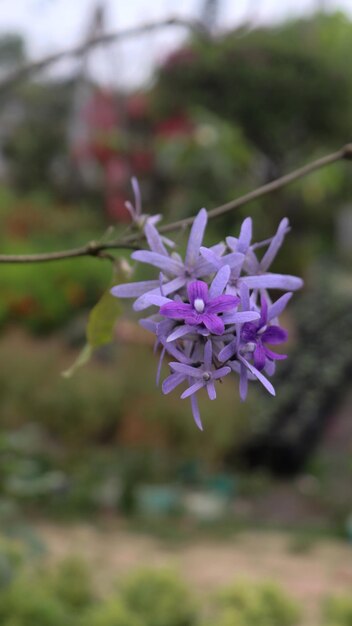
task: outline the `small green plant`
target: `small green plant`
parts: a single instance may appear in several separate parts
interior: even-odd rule
[[[41,585],[38,580],[31,580],[26,577],[19,577],[7,588],[0,595],[0,620],[1,626],[75,626],[74,618],[59,599],[49,593],[45,585]]]
[[[92,582],[90,572],[85,564],[79,558],[71,557],[62,561],[57,569],[49,579],[48,585],[49,589],[64,605],[73,610],[79,610],[89,605],[93,602],[94,598]]]
[[[127,607],[143,620],[143,626],[194,626],[196,622],[196,609],[190,593],[186,585],[173,573],[167,570],[150,570],[146,569],[134,574],[122,585],[121,596]]]
[[[297,606],[278,586],[273,583],[254,584],[247,582],[240,582],[222,592],[219,597],[219,605],[222,610],[219,618],[216,622],[217,626],[251,626],[294,626],[299,623],[300,612]]]
[[[98,606],[87,612],[80,622],[79,626],[144,626],[146,622],[142,621],[119,600],[114,599],[106,602]]]
[[[329,597],[324,608],[324,623],[327,626],[352,626],[352,597],[344,596]]]

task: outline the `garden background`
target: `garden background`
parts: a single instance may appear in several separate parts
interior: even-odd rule
[[[305,287],[282,319],[290,334],[288,361],[281,363],[275,376],[276,399],[254,385],[244,405],[233,382],[224,381],[217,403],[203,403],[204,432],[197,431],[188,407],[174,394],[165,397],[155,385],[157,359],[152,355],[153,341],[125,300],[117,307],[113,342],[96,350],[89,362],[72,373],[71,367],[84,346],[89,312],[113,281],[109,258],[79,258],[44,264],[0,264],[0,626],[227,626],[352,625],[352,397],[350,388],[352,324],[352,200],[351,165],[347,160],[326,168],[209,223],[207,244],[237,232],[244,217],[251,215],[257,239],[269,237],[282,217],[288,216],[292,227],[273,269],[305,277]],[[125,202],[131,199],[131,175],[139,179],[145,213],[161,213],[165,222],[193,215],[204,205],[209,210],[352,141],[351,15],[321,2],[314,12],[263,22],[251,6],[239,20],[224,24],[224,3],[207,0],[200,3],[188,25],[162,26],[163,42],[152,29],[139,37],[131,59],[117,41],[98,48],[90,42],[110,31],[108,2],[81,11],[81,28],[75,44],[87,43],[71,63],[39,72],[18,70],[31,62],[25,38],[0,23],[0,254],[38,253],[71,248],[123,234],[129,226]],[[151,63],[139,81],[126,79],[128,63],[136,75],[144,54]],[[139,266],[134,276],[140,280],[148,274]],[[45,8],[33,3],[33,19]],[[156,16],[143,8],[147,25]],[[185,233],[176,235],[181,248]],[[117,259],[129,257],[118,250]]]

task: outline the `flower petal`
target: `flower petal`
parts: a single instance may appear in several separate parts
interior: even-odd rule
[[[212,377],[215,380],[222,378],[229,374],[231,372],[231,368],[227,366],[225,366],[213,372]]]
[[[194,394],[201,389],[205,385],[204,381],[197,381],[197,382],[193,384],[182,393],[181,398],[182,399],[184,399]]]
[[[204,347],[204,367],[207,371],[211,369],[212,359],[212,352],[213,354],[212,345],[212,340],[208,339]]]
[[[248,391],[248,376],[246,367],[241,363],[240,366],[240,380],[239,389],[240,397],[241,401],[245,401]]]
[[[255,367],[260,371],[264,369],[266,358],[266,356],[264,348],[261,343],[262,342],[258,342],[255,349],[253,354]]]
[[[230,311],[236,307],[240,301],[238,297],[234,296],[226,295],[219,295],[207,303],[206,310],[207,313],[221,313],[226,311]]]
[[[162,386],[162,391],[164,394],[168,394],[172,391],[185,380],[185,376],[179,373],[173,373],[170,375],[163,381]]]
[[[172,319],[179,319],[181,320],[188,316],[192,311],[192,307],[189,303],[185,303],[176,301],[170,301],[160,306],[160,315]]]
[[[142,295],[135,301],[132,308],[136,311],[144,310],[150,306],[149,299],[150,294],[155,294],[160,295],[160,286],[158,281],[158,287]],[[186,281],[185,277],[178,277],[174,279],[163,285],[163,291],[164,297],[179,290],[185,285]]]
[[[175,260],[158,253],[150,251],[144,250],[138,250],[140,251],[133,252],[131,256],[134,260],[154,266],[169,274],[173,275],[178,276],[182,273],[183,269],[182,264]]]
[[[235,311],[237,312],[225,313],[222,317],[224,324],[240,324],[253,321],[258,320],[260,316],[258,312],[254,311],[239,311],[241,312]]]
[[[144,230],[148,244],[151,250],[152,251],[167,257],[169,256],[161,237],[158,231],[153,224],[147,221]]]
[[[215,386],[213,381],[209,381],[207,385],[206,385],[208,396],[210,400],[215,400],[216,398],[216,391]]]
[[[190,326],[186,324],[187,325],[183,325],[179,326],[167,337],[166,342],[169,343],[173,341],[186,335],[191,332],[194,332],[194,329]]]
[[[198,259],[200,246],[201,246],[205,230],[207,223],[207,212],[203,207],[199,212],[194,221],[190,232],[185,259],[185,265],[192,268]]]
[[[206,327],[212,334],[219,335],[223,334],[224,330],[224,324],[221,318],[217,317],[215,314],[209,313],[207,313],[203,315],[203,322]]]
[[[194,301],[197,299],[203,300],[205,304],[208,298],[208,287],[206,283],[202,281],[197,280],[189,283],[188,282],[187,289],[189,301],[193,308],[194,304]]]
[[[111,288],[110,292],[113,296],[121,298],[131,298],[140,296],[144,294],[150,290],[158,287],[160,281],[151,280],[147,281],[143,281],[131,283],[117,285]]]
[[[204,370],[202,369],[193,367],[186,364],[175,362],[170,362],[169,365],[171,369],[186,376],[189,376],[196,379],[201,379],[203,378]]]
[[[202,424],[199,410],[198,401],[196,396],[195,394],[191,396],[191,404],[193,417],[196,424],[198,428],[203,432],[203,428]]]
[[[274,274],[269,273],[256,276],[246,276],[240,279],[244,283],[251,289],[278,289],[292,291],[299,289],[303,286],[303,281],[299,277],[288,275]]]
[[[275,345],[280,344],[288,340],[288,335],[287,331],[280,327],[275,325],[270,325],[272,326],[268,326],[264,333],[262,334],[261,338],[263,342]]]
[[[264,347],[265,353],[268,358],[272,360],[284,360],[288,357],[287,356],[286,354],[278,353],[275,352],[266,347]]]
[[[270,306],[268,310],[268,314],[267,318],[268,322],[275,318],[277,318],[282,313],[291,297],[293,296],[292,292],[288,292],[282,296],[275,302]]]
[[[226,346],[221,350],[218,356],[219,360],[222,362],[228,361],[236,352],[237,350],[237,340],[235,339],[232,341]]]
[[[260,267],[262,271],[267,271],[277,254],[289,229],[289,221],[287,218],[283,218],[280,223],[277,232],[274,236],[267,250],[262,258],[260,263]]]
[[[270,394],[274,396],[276,395],[275,390],[274,388],[270,382],[261,372],[245,359],[241,356],[239,355],[239,359],[252,374],[260,381]]]
[[[212,299],[222,294],[223,294],[224,290],[227,285],[230,275],[231,271],[229,266],[225,265],[219,269],[212,282],[209,291],[209,299]]]

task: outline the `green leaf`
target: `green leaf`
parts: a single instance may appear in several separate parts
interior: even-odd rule
[[[117,317],[121,314],[122,308],[119,300],[110,294],[109,290],[103,294],[103,296],[90,312],[87,328],[87,337],[88,343],[93,350],[112,341],[113,339],[113,330]]]
[[[88,362],[96,349],[113,341],[113,333],[115,324],[122,311],[122,307],[120,301],[110,294],[110,286],[91,311],[89,315],[86,332],[87,338],[87,342],[72,366],[62,373],[65,378],[69,378],[73,376],[77,370]],[[130,269],[128,265],[124,260],[120,260],[116,266],[111,284],[111,286],[125,282],[130,275]]]
[[[93,352],[92,347],[88,344],[86,344],[73,364],[66,370],[61,373],[64,378],[71,378],[79,368],[86,364],[91,358]]]

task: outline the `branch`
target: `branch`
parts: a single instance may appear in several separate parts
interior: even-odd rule
[[[208,216],[210,219],[224,214],[280,189],[293,182],[329,165],[342,160],[352,160],[352,144],[348,144],[336,152],[332,153],[310,163],[294,171],[256,189],[240,197],[213,209],[208,212]],[[144,238],[143,234],[134,234],[120,240],[104,243],[91,242],[84,246],[79,248],[58,252],[27,255],[0,255],[0,263],[17,263],[46,262],[78,257],[91,256],[106,258],[112,258],[107,255],[103,251],[115,249],[138,249]],[[160,227],[159,231],[163,233],[185,228],[187,226],[193,223],[195,217],[189,217]]]
[[[147,23],[138,26],[130,27],[120,31],[103,34],[92,38],[87,41],[72,48],[54,53],[42,59],[24,65],[8,75],[0,83],[0,93],[9,89],[14,84],[30,75],[66,58],[71,58],[83,55],[89,50],[94,47],[137,36],[142,34],[151,33],[159,29],[170,27],[182,27],[190,30],[195,33],[204,37],[207,33],[202,23],[194,19],[186,19],[175,17],[163,20]]]

